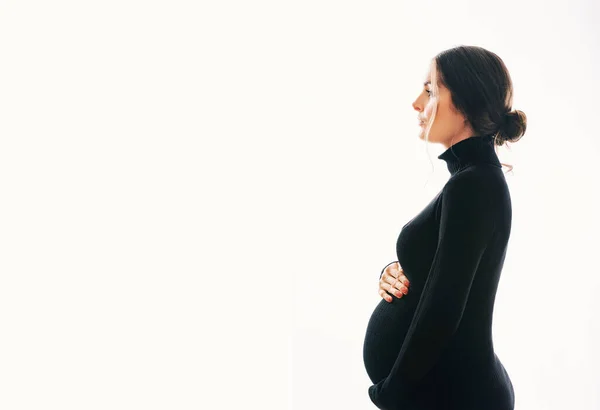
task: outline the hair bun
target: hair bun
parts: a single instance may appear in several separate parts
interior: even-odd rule
[[[527,118],[524,112],[519,110],[513,110],[505,113],[504,122],[500,127],[498,133],[498,138],[501,142],[501,146],[505,141],[514,142],[518,141],[524,134],[526,130]]]

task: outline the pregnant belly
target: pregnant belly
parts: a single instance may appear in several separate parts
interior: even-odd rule
[[[410,293],[400,298],[394,297],[391,303],[381,299],[370,317],[367,327],[363,347],[363,359],[366,370],[372,382],[377,383],[388,375],[394,364],[412,320],[418,301],[419,295]]]

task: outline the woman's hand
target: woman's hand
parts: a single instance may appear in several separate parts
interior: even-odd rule
[[[379,281],[379,295],[388,302],[392,302],[392,294],[399,298],[408,293],[408,287],[410,284],[398,262],[396,262],[386,267]]]

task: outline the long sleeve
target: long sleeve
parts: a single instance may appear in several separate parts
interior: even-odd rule
[[[410,399],[410,395],[435,364],[457,329],[467,302],[472,282],[483,254],[490,241],[496,225],[494,208],[489,196],[489,188],[477,173],[464,172],[449,180],[442,191],[440,216],[437,248],[419,301],[412,321],[391,372],[385,379],[369,387],[368,393],[371,400],[381,410],[397,410],[406,409]]]

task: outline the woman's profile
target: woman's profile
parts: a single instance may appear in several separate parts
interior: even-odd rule
[[[380,294],[382,298],[369,319],[363,347],[363,357],[366,370],[373,384],[368,389],[369,398],[381,410],[514,410],[515,392],[509,374],[495,352],[492,337],[494,302],[510,236],[512,216],[511,200],[502,165],[496,153],[496,146],[519,140],[526,131],[526,115],[512,108],[513,90],[511,78],[503,61],[494,53],[477,46],[459,46],[443,51],[433,58],[421,93],[413,103],[420,124],[420,138],[429,143],[440,143],[447,149],[438,158],[446,163],[450,176],[441,190],[422,211],[402,227],[396,242],[397,260],[385,266],[380,275]]]

